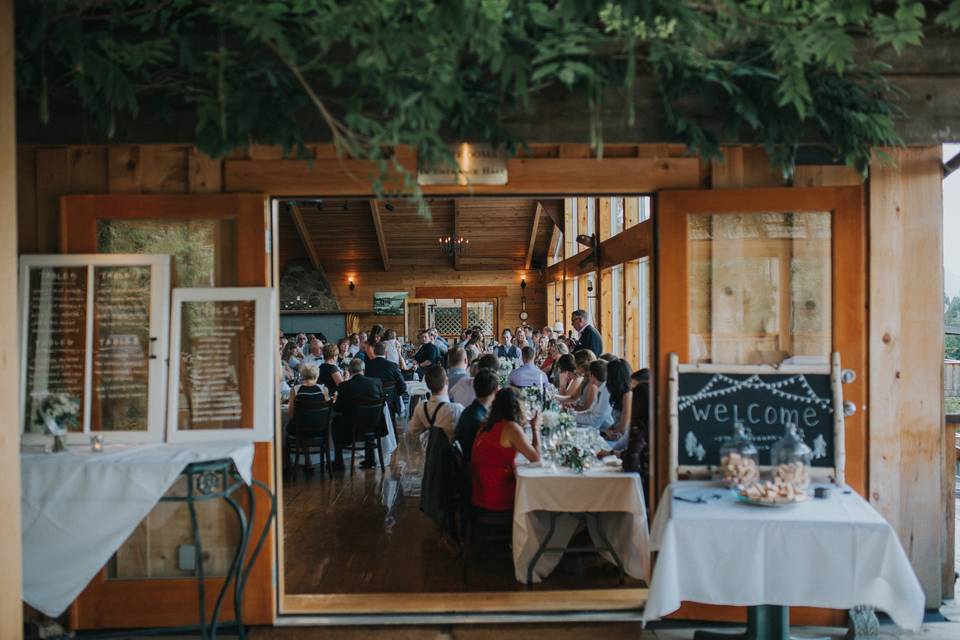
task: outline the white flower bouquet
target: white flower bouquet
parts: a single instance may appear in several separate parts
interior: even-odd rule
[[[71,427],[76,425],[79,412],[79,402],[73,399],[67,393],[52,393],[44,395],[35,406],[34,414],[32,418],[32,425],[44,430],[51,435],[63,437]]]

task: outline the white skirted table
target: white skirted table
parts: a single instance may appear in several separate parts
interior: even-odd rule
[[[522,583],[539,582],[552,572],[562,557],[561,553],[544,551],[565,547],[573,536],[578,520],[577,514],[585,514],[591,538],[596,547],[610,549],[602,554],[631,577],[647,580],[649,566],[649,534],[641,480],[637,473],[624,473],[618,468],[589,469],[580,475],[569,469],[518,463],[516,468],[517,484],[514,512],[513,535],[513,553],[516,579]]]
[[[833,487],[830,496],[784,507],[760,507],[739,503],[731,492],[716,484],[686,481],[668,486],[657,510],[651,537],[652,549],[659,552],[644,613],[645,621],[655,620],[678,609],[683,601],[709,604],[753,607],[749,636],[779,638],[789,633],[788,606],[803,606],[842,609],[866,606],[885,611],[899,627],[920,629],[926,598],[893,528],[863,498],[851,490]]]
[[[192,511],[194,501],[224,498],[236,511],[242,534],[238,557],[242,559],[252,524],[252,482],[273,497],[268,488],[252,478],[254,446],[251,442],[224,440],[198,443],[136,445],[107,445],[103,452],[93,453],[86,447],[69,447],[66,452],[53,454],[27,451],[21,454],[23,570],[23,598],[29,605],[53,617],[61,615],[159,501],[166,500],[185,502]],[[244,578],[249,569],[236,559],[231,571],[235,578],[235,598],[240,605]],[[164,496],[182,473],[188,479],[185,495]],[[231,495],[245,485],[251,514],[246,513]],[[199,593],[203,593],[203,568],[198,557]],[[205,637],[208,629],[201,610],[200,631]],[[194,522],[195,543],[200,544],[197,528]],[[223,585],[224,594],[230,579]]]

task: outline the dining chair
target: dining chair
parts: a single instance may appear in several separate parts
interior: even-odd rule
[[[370,402],[361,402],[352,408],[352,437],[349,447],[351,453],[350,472],[352,477],[355,472],[355,459],[359,442],[365,450],[367,443],[375,443],[381,471],[385,469],[381,440],[386,435],[385,430],[384,409],[386,405],[386,397]]]
[[[332,400],[307,399],[295,399],[295,414],[288,429],[286,443],[289,451],[293,451],[292,476],[295,480],[300,457],[302,456],[304,470],[311,468],[310,455],[316,452],[320,453],[320,478],[326,468],[328,476],[332,478],[332,465],[329,459],[331,426],[333,417],[333,404]]]

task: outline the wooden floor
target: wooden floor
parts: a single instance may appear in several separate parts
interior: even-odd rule
[[[284,484],[284,578],[286,594],[335,594],[504,591],[525,589],[516,581],[509,549],[471,566],[468,584],[464,584],[459,557],[455,552],[440,546],[438,532],[433,524],[419,509],[423,454],[417,442],[403,433],[403,425],[399,425],[398,448],[387,470],[360,470],[351,478],[348,471],[335,473],[333,479],[321,478],[319,472],[305,477],[303,473]],[[618,586],[616,570],[613,566],[591,556],[578,556],[582,559],[579,567],[575,557],[565,558],[546,582],[538,586],[537,590],[552,589],[613,588]],[[627,586],[642,586],[640,582],[628,579]]]

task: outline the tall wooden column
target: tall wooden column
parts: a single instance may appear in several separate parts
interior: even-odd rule
[[[0,305],[6,310],[0,316],[0,403],[5,407],[0,428],[0,511],[4,515],[4,526],[0,528],[0,638],[20,637],[22,633],[20,505],[18,367],[17,296],[17,233],[0,233]],[[0,137],[0,226],[8,230],[16,229],[16,140],[15,129],[13,0],[0,0],[0,131],[4,132]]]

